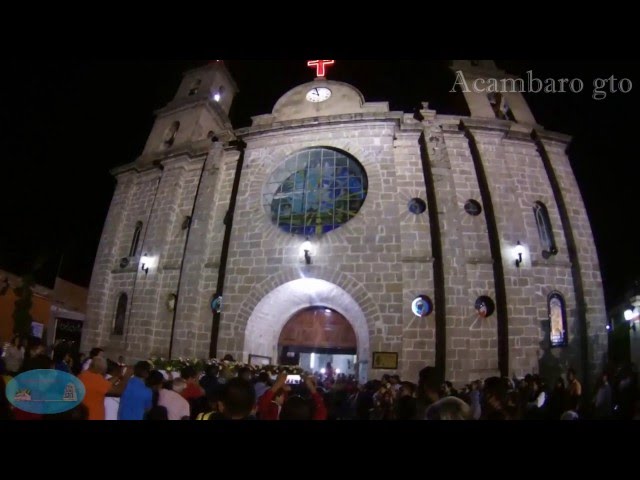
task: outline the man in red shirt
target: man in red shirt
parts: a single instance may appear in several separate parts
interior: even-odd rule
[[[264,393],[260,399],[258,405],[258,414],[260,420],[278,420],[282,418],[284,420],[327,420],[327,411],[322,396],[317,392],[316,388],[315,379],[311,376],[305,377],[305,384],[310,393],[312,405],[306,400],[298,396],[287,398],[287,394],[292,389],[286,384],[287,374],[282,372],[278,377],[272,388]],[[280,416],[283,410],[285,415]]]
[[[266,391],[259,399],[257,413],[259,420],[278,420],[280,415],[281,410],[286,398],[286,393],[290,390],[290,386],[286,385],[287,373],[280,373],[271,389]]]
[[[181,377],[187,382],[187,386],[181,393],[184,398],[188,401],[196,400],[201,398],[205,396],[205,392],[203,388],[199,385],[198,378],[198,373],[194,367],[188,366],[181,369]]]

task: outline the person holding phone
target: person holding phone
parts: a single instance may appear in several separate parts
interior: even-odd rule
[[[260,399],[258,407],[259,420],[326,420],[328,413],[321,394],[317,392],[315,380],[314,376],[306,376],[304,382],[310,395],[310,399],[303,398],[297,395],[289,398],[288,395],[291,389],[286,383],[288,375],[285,373],[281,373],[276,380],[272,389],[267,391]]]
[[[257,413],[259,420],[279,420],[280,412],[285,401],[287,393],[291,390],[287,383],[288,374],[281,372],[278,376],[271,389],[266,391],[259,399]]]

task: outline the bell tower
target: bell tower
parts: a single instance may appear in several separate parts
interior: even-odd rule
[[[228,140],[233,137],[233,128],[228,116],[234,98],[238,91],[238,87],[224,64],[220,59],[203,66],[186,72],[179,88],[173,100],[163,108],[155,112],[156,119],[142,155],[136,163],[145,164],[177,154],[198,152],[209,147],[213,138]]]
[[[513,76],[497,68],[496,64],[490,60],[457,60],[452,62],[451,68],[456,74],[456,83],[461,87],[472,117],[493,118],[510,121],[525,125],[532,126],[536,125],[535,119],[522,93],[526,86],[524,80]]]

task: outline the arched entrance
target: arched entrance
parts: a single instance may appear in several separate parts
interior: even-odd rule
[[[324,373],[323,368],[330,362],[335,373],[339,374],[356,375],[357,349],[357,338],[352,326],[344,316],[334,310],[321,306],[315,306],[306,308],[296,313],[283,328],[278,341],[278,350],[281,364],[289,364],[298,365],[308,371]]]
[[[275,364],[279,360],[280,354],[278,347],[281,334],[288,322],[299,312],[309,308],[319,306],[337,312],[351,325],[356,337],[358,363],[358,379],[363,383],[367,381],[370,352],[370,327],[362,309],[352,296],[340,287],[328,281],[314,278],[302,278],[282,284],[270,291],[257,303],[249,317],[244,332],[244,341],[243,354],[245,361],[252,355],[267,357]]]

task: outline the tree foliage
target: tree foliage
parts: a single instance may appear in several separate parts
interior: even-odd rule
[[[13,291],[17,298],[15,302],[15,308],[13,313],[14,325],[14,334],[20,335],[26,337],[31,335],[31,325],[33,320],[30,313],[33,303],[33,292],[32,288],[35,284],[33,277],[29,275],[23,276],[21,285],[13,289]]]

